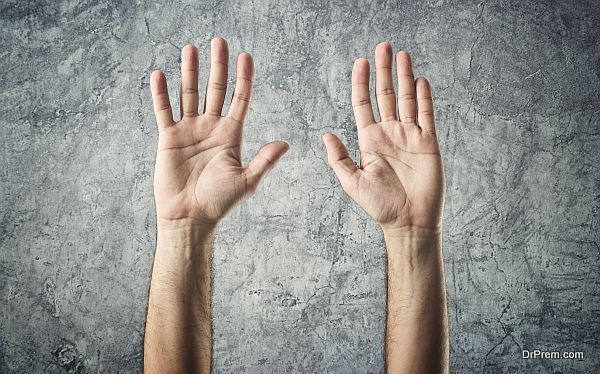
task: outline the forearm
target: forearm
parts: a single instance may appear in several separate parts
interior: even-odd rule
[[[187,372],[210,373],[212,351],[211,304],[211,284],[212,244],[214,236],[214,228],[187,227],[174,229],[157,228],[157,245],[151,281],[144,345],[144,365],[146,373],[176,373]]]
[[[447,373],[449,357],[448,328],[445,285],[440,231],[416,228],[400,230],[384,230],[388,259],[388,300],[386,338],[386,365],[388,373]]]

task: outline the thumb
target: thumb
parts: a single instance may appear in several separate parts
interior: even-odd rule
[[[274,166],[278,161],[288,150],[289,146],[286,142],[280,141],[275,141],[263,145],[249,163],[247,167],[247,183],[251,190],[251,191],[255,191],[263,178]]]
[[[328,133],[323,136],[328,158],[328,162],[340,181],[343,188],[350,196],[356,188],[360,171],[351,158],[346,148],[339,138],[331,133]]]

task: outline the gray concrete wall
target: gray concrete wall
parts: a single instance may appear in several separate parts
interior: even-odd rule
[[[155,235],[152,178],[157,135],[149,95],[149,71],[164,68],[173,88],[177,88],[179,49],[188,41],[198,44],[206,67],[209,39],[218,34],[229,40],[232,55],[249,50],[256,61],[256,89],[245,138],[245,158],[268,140],[285,139],[292,149],[264,184],[260,192],[223,221],[215,244],[214,331],[215,373],[383,373],[383,340],[385,308],[385,254],[380,231],[344,194],[326,164],[321,135],[333,129],[354,149],[357,140],[350,105],[350,70],[355,57],[372,57],[376,43],[389,39],[395,48],[412,51],[417,73],[428,76],[433,84],[447,176],[444,252],[448,287],[453,373],[588,373],[598,369],[600,321],[600,151],[600,4],[596,1],[467,1],[449,0],[346,2],[246,1],[228,2],[175,1],[171,3],[90,1],[1,1],[0,14],[0,373],[124,373],[141,371],[143,328]],[[585,360],[522,360],[521,350],[584,351]]]

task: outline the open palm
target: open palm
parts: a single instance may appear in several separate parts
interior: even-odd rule
[[[444,178],[442,162],[435,130],[432,98],[429,84],[425,78],[414,79],[410,57],[407,52],[400,52],[396,56],[399,95],[396,99],[392,74],[392,51],[389,43],[381,43],[376,49],[376,96],[381,122],[375,121],[370,99],[369,83],[370,69],[367,59],[358,59],[355,63],[352,76],[352,101],[357,127],[361,160],[358,168],[354,163],[345,147],[337,137],[327,133],[324,138],[330,164],[338,177],[343,188],[366,212],[384,228],[404,228],[417,227],[438,228],[441,224],[444,189]]]
[[[264,145],[248,165],[242,165],[241,148],[243,125],[247,116],[252,93],[253,65],[251,56],[246,53],[240,54],[237,61],[236,85],[229,111],[225,117],[221,114],[226,93],[229,55],[227,43],[222,38],[214,38],[211,45],[211,68],[207,86],[204,113],[198,113],[198,50],[192,45],[185,46],[182,52],[182,73],[180,107],[181,121],[174,123],[164,73],[155,70],[150,78],[155,113],[159,130],[159,142],[156,161],[154,190],[159,225],[180,222],[187,224],[216,224],[231,208],[254,192],[265,175],[287,150],[288,146],[285,142],[277,141]]]

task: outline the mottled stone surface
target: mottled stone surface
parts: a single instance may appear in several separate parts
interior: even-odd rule
[[[178,84],[179,49],[188,41],[199,45],[205,67],[210,38],[218,34],[229,40],[232,54],[251,51],[256,61],[256,89],[245,139],[246,159],[264,142],[281,138],[291,143],[291,151],[265,182],[260,192],[223,221],[215,246],[214,329],[215,373],[383,373],[383,336],[385,308],[385,253],[379,229],[345,196],[326,164],[321,135],[333,129],[354,149],[356,133],[350,107],[350,73],[353,59],[372,55],[375,45],[384,39],[413,53],[417,73],[429,76],[433,84],[447,175],[444,251],[448,285],[452,366],[455,373],[589,373],[600,368],[600,151],[600,4],[596,1],[466,1],[450,0],[345,2],[268,1],[175,1],[168,3],[95,0],[85,1],[0,1],[0,373],[125,373],[141,371],[143,330],[155,234],[152,180],[157,133],[151,109],[148,75],[152,68],[165,68],[173,90]],[[584,351],[584,360],[522,360],[521,350]]]

